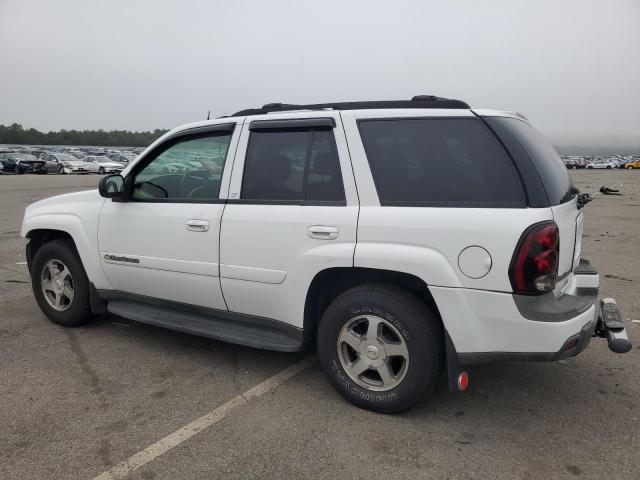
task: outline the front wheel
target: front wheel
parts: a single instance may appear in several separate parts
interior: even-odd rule
[[[35,255],[31,266],[32,288],[37,302],[45,315],[53,322],[65,326],[77,326],[87,322],[92,318],[89,293],[89,282],[79,257],[73,244],[70,240],[53,240],[42,245]]]
[[[436,386],[443,362],[443,334],[441,324],[423,302],[407,291],[388,285],[369,284],[353,288],[336,298],[325,311],[318,329],[317,348],[321,364],[334,388],[348,401],[359,407],[383,413],[393,413],[406,410],[426,397]]]
[[[65,174],[65,171],[63,166],[60,166],[58,170],[58,174],[62,175]]]
[[[105,169],[102,167],[101,168],[100,166],[99,171],[98,173],[101,175],[104,175],[105,173]]]

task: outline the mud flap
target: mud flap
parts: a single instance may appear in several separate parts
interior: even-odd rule
[[[461,368],[458,360],[458,356],[453,343],[446,329],[445,332],[446,365],[448,377],[449,390],[455,393],[465,391],[469,384],[469,376],[467,372]]]

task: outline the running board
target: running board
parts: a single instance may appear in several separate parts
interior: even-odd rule
[[[113,299],[108,301],[107,309],[110,313],[130,320],[209,338],[255,348],[287,352],[299,351],[304,349],[302,330],[278,321],[265,318],[178,304],[168,306],[168,301],[158,305],[129,299]]]

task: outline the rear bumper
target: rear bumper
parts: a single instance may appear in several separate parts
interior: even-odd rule
[[[582,262],[563,283],[561,291],[538,296],[519,296],[506,293],[436,287],[431,289],[460,364],[464,365],[499,360],[553,361],[577,355],[586,349],[595,333],[602,336],[602,321],[600,317],[600,303],[598,299],[599,274],[586,260]]]

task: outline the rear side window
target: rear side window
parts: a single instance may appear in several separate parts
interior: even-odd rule
[[[385,206],[503,207],[513,208],[525,206],[525,200],[521,181],[511,161],[487,128],[474,118],[430,118],[420,119],[365,120],[359,122],[360,131],[381,204]]]
[[[297,129],[293,130],[271,130],[251,131],[244,170],[241,197],[246,200],[303,203],[343,203],[345,199],[338,154],[332,130],[320,129]]]
[[[505,117],[492,117],[489,122],[502,137],[505,130],[515,138],[532,162],[544,186],[550,205],[557,205],[565,202],[573,198],[575,192],[566,168],[559,155],[550,143],[535,129],[527,122],[518,119]]]

